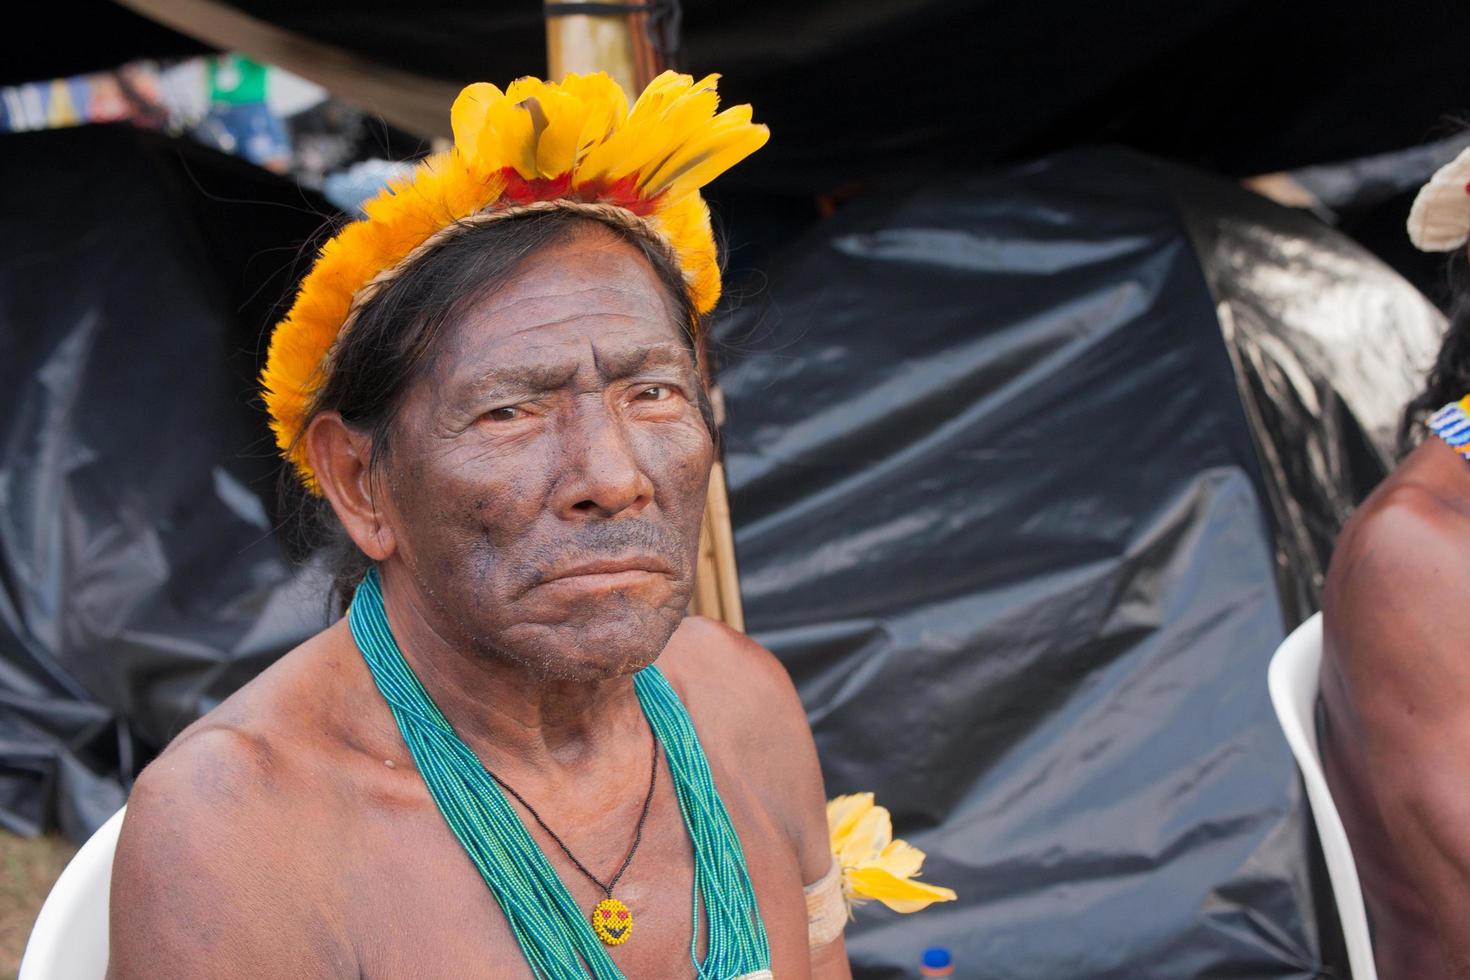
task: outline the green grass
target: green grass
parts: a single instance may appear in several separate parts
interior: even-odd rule
[[[51,835],[31,840],[0,830],[0,980],[15,980],[24,946],[36,916],[52,885],[76,850],[76,846],[60,836]]]

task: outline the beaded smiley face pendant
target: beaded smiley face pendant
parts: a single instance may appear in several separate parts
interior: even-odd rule
[[[617,946],[627,941],[631,934],[633,923],[631,913],[623,902],[610,897],[599,902],[592,912],[591,923],[595,932],[604,944],[611,946]]]

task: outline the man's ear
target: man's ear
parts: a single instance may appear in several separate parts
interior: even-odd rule
[[[384,519],[382,503],[373,492],[371,435],[348,426],[337,412],[324,412],[313,418],[305,435],[307,455],[322,490],[342,525],[359,549],[373,561],[382,562],[394,552],[396,543],[392,530]]]

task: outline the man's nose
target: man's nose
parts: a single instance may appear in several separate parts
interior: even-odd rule
[[[559,515],[567,519],[606,518],[621,515],[630,516],[641,511],[653,499],[653,484],[640,465],[623,422],[605,404],[585,405],[565,426],[563,480],[557,490],[555,505]]]

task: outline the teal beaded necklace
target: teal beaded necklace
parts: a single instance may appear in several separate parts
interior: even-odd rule
[[[535,976],[552,980],[625,980],[592,927],[477,756],[454,732],[401,654],[388,623],[376,568],[358,586],[348,614],[352,634],[442,815],[498,902]],[[650,666],[633,677],[639,703],[668,759],[675,791],[695,855],[690,956],[698,977],[708,980],[769,976],[769,949],[740,843],[717,791],[689,714],[658,668]],[[697,958],[701,910],[708,922],[708,949],[703,963]]]

